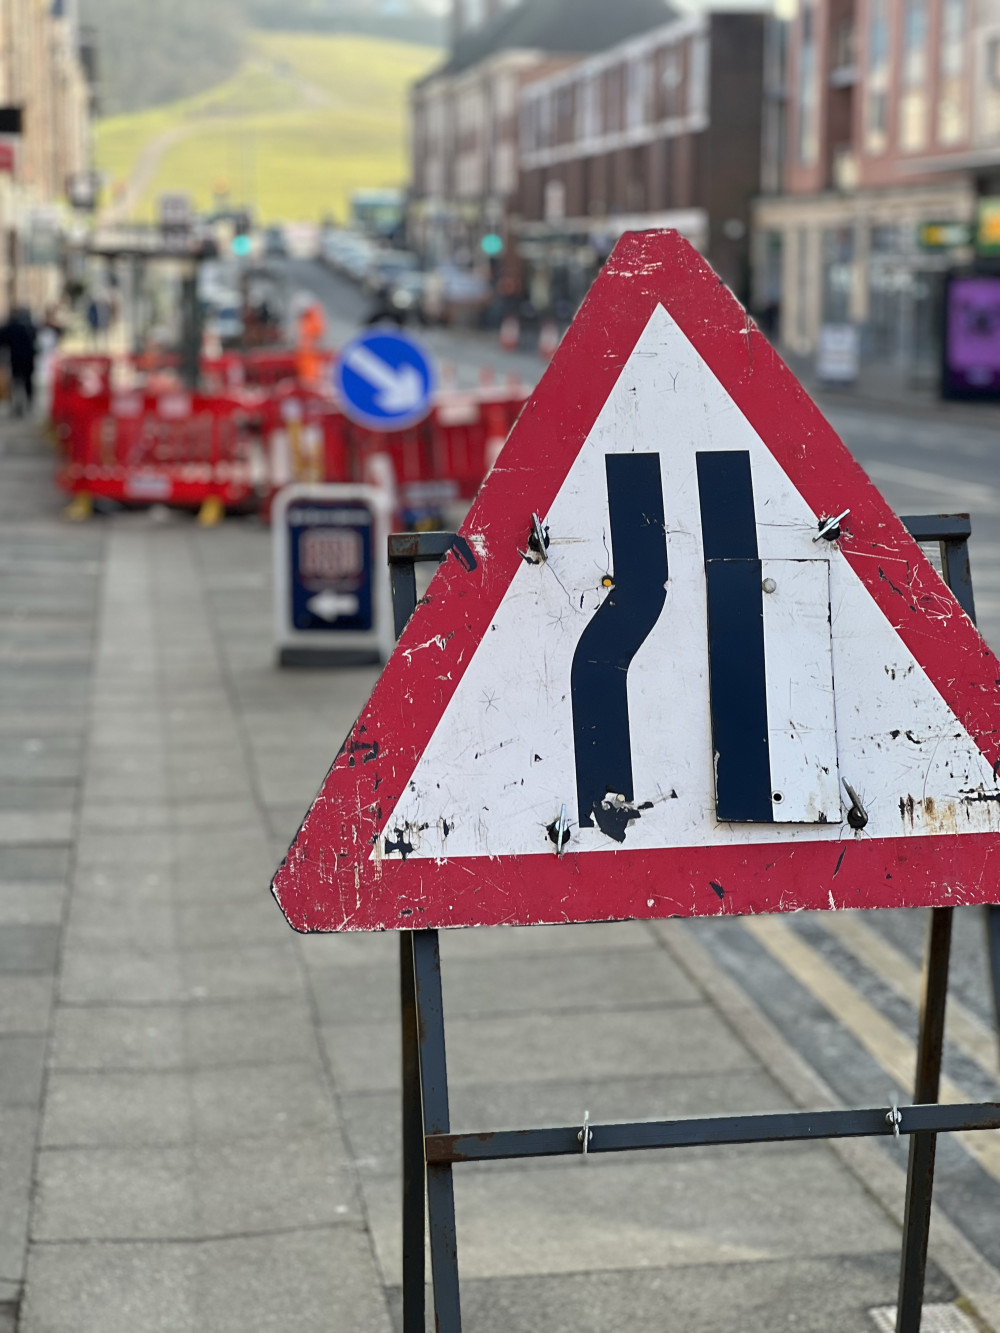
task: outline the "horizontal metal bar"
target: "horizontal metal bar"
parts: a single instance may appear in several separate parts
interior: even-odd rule
[[[455,543],[456,533],[435,531],[431,532],[399,533],[391,534],[388,540],[388,558],[390,563],[405,563],[419,561],[442,560]]]
[[[918,542],[967,540],[971,534],[971,523],[969,514],[951,514],[911,516],[901,516],[901,520],[912,537]]]
[[[589,1154],[659,1148],[892,1135],[892,1110],[880,1108],[793,1112],[728,1117],[590,1125]],[[424,1139],[427,1163],[450,1163],[575,1154],[582,1153],[582,1126],[456,1134],[430,1134]],[[900,1106],[899,1134],[1000,1128],[1000,1103]]]

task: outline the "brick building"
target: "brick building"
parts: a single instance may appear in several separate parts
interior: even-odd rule
[[[779,145],[770,144],[781,165],[769,182],[774,193],[760,199],[755,209],[754,304],[774,315],[782,344],[794,354],[812,355],[823,325],[851,323],[860,330],[863,364],[911,380],[929,380],[936,376],[942,276],[947,268],[972,257],[967,249],[932,251],[921,248],[921,225],[930,222],[973,222],[977,192],[1000,191],[1000,181],[989,176],[1000,168],[1000,0],[802,0],[788,30],[784,58],[772,64],[771,101],[784,100]]]
[[[766,20],[762,14],[743,12],[678,17],[561,71],[530,75],[521,96],[519,234],[522,250],[534,260],[535,282],[545,273],[567,306],[574,305],[616,239],[624,230],[671,226],[688,237],[739,295],[746,295],[749,272],[749,230],[751,203],[760,190],[763,61]]]
[[[466,260],[477,254],[480,239],[491,230],[505,233],[519,195],[518,141],[520,92],[528,76],[558,71],[591,52],[603,50],[625,38],[661,25],[672,12],[663,0],[503,0],[454,0],[452,20],[453,47],[445,64],[415,85],[412,95],[412,178],[410,224],[412,240],[432,261],[457,256]]]
[[[6,112],[6,123],[20,121],[21,133],[2,137],[10,148],[0,165],[0,310],[19,301],[39,306],[56,295],[58,247],[62,209],[69,179],[85,171],[89,164],[90,146],[89,117],[91,96],[79,54],[79,38],[74,12],[67,0],[2,0],[0,7],[0,107]]]

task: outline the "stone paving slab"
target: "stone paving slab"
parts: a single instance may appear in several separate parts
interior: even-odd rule
[[[28,1295],[19,1333],[190,1333],[393,1333],[366,1233],[357,1223],[246,1238],[169,1245],[103,1244],[35,1246],[29,1270]]]
[[[341,1220],[362,1220],[349,1163],[338,1135],[326,1132],[309,1136],[270,1136],[220,1143],[134,1148],[77,1148],[44,1150],[38,1155],[32,1237],[41,1240],[180,1240],[329,1225]]]

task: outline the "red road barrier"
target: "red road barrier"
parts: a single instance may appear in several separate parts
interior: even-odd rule
[[[196,508],[212,497],[228,508],[254,504],[268,477],[264,445],[264,415],[260,407],[238,397],[206,396],[174,390],[154,397],[139,392],[100,396],[74,412],[68,457],[57,478],[66,491],[140,503],[160,502]]]
[[[369,482],[376,473],[397,495],[401,512],[434,514],[447,500],[472,499],[493,463],[528,394],[521,385],[483,385],[471,391],[442,390],[427,420],[404,431],[380,433],[357,426],[343,415],[332,398],[298,383],[294,377],[294,353],[261,352],[219,357],[203,367],[212,391],[193,394],[175,384],[168,370],[137,390],[114,391],[110,358],[64,358],[57,370],[59,390],[52,417],[67,456],[57,479],[68,492],[137,503],[160,502],[196,507],[211,499],[226,507],[258,507],[267,515],[274,492],[293,481]]]

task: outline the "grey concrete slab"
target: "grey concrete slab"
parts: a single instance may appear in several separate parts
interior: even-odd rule
[[[267,1137],[242,1141],[150,1149],[104,1148],[46,1149],[39,1154],[33,1236],[39,1240],[193,1239],[326,1225],[343,1220],[361,1221],[361,1212],[339,1135],[327,1133],[306,1138]]]
[[[218,947],[188,950],[180,956],[186,996],[196,999],[216,1002],[220,1000],[276,998],[292,998],[302,993],[302,978],[296,967],[293,940],[289,939],[265,945],[245,945],[241,947]]]
[[[110,1072],[137,1069],[167,1069],[184,1067],[187,1059],[184,1041],[185,1006],[179,1004],[132,1007],[103,1006],[69,1007],[64,1004],[56,1012],[49,1058],[52,1070],[90,1070]]]
[[[710,1162],[680,1151],[674,1154],[646,1154],[644,1161],[566,1161],[549,1170],[454,1171],[460,1264],[467,1278],[654,1268],[700,1264],[724,1267],[736,1263],[769,1263],[789,1256],[866,1255],[875,1250],[898,1251],[899,1231],[824,1145],[717,1148]],[[363,1185],[382,1271],[396,1273],[401,1265],[398,1182],[370,1176]]]
[[[59,939],[59,923],[27,923],[7,922],[0,931],[0,973],[52,973],[56,967]]]
[[[601,1010],[701,1003],[699,994],[667,955],[650,943],[650,949],[597,953],[450,958],[443,968],[449,1014],[469,1017],[532,1012],[589,1014]],[[396,968],[348,969],[311,965],[310,974],[323,1023],[352,1022],[394,1018],[400,1009]]]
[[[320,1056],[305,996],[292,999],[252,999],[207,1005],[152,1005],[136,1007],[61,1008],[56,1016],[50,1060],[53,1068],[82,1070],[191,1069],[249,1063],[311,1062]]]
[[[34,1108],[40,1105],[44,1074],[47,1037],[41,1034],[0,1034],[0,1107],[27,1107]]]
[[[32,1173],[37,1133],[37,1113],[33,1108],[0,1106],[0,1228],[0,1280],[19,1285],[23,1276],[31,1198]]]
[[[182,1001],[191,998],[190,988],[182,976],[180,954],[162,950],[144,955],[132,950],[92,952],[69,952],[64,961],[60,991],[61,1003],[73,1005],[90,1004],[151,1004]]]
[[[74,826],[73,814],[70,810],[12,811],[0,810],[0,844],[16,845],[25,844],[38,846],[68,844],[72,841]]]
[[[20,883],[30,882],[63,883],[68,879],[70,860],[69,849],[61,847],[32,847],[0,847],[0,881]]]
[[[595,1124],[698,1116],[764,1112],[789,1109],[788,1100],[770,1077],[758,1071],[679,1077],[672,1075],[602,1079],[582,1075],[577,1079],[517,1084],[457,1085],[450,1089],[451,1126],[454,1131],[473,1132],[515,1127],[562,1126],[580,1123],[586,1110]],[[400,1168],[400,1093],[396,1091],[346,1095],[341,1101],[345,1130],[362,1174],[382,1174],[397,1179]],[[520,1168],[534,1170],[562,1166],[558,1158],[520,1162]],[[496,1170],[495,1164],[467,1164],[461,1171]],[[613,1160],[629,1160],[627,1154]]]
[[[178,942],[175,909],[166,896],[161,900],[135,902],[126,894],[114,899],[87,897],[76,893],[72,900],[65,929],[64,945],[68,953],[75,956],[80,951],[148,951],[175,948]]]
[[[58,925],[61,919],[67,892],[65,884],[40,881],[8,881],[0,879],[0,931],[12,925],[31,926]]]
[[[570,1014],[520,1015],[480,1019],[448,1018],[447,1034],[450,1083],[466,1083],[536,1082],[577,1078],[583,1068],[600,1080],[619,1077],[748,1070],[755,1063],[714,1012],[706,1007],[686,1006],[676,1010],[625,1010],[581,1016]],[[347,1092],[372,1091],[394,1087],[398,1077],[399,1022],[392,1023],[340,1024],[321,1029],[339,1085]]]
[[[788,1258],[768,1263],[678,1267],[641,1272],[587,1271],[567,1275],[468,1281],[463,1286],[463,1323],[470,1333],[579,1333],[663,1333],[664,1329],[682,1329],[691,1333],[831,1333],[872,1333],[871,1307],[894,1303],[899,1258],[892,1250],[868,1255],[816,1259]],[[933,1266],[927,1277],[928,1301],[951,1301],[954,1287]]]
[[[121,904],[136,906],[143,904],[161,904],[169,899],[173,880],[173,864],[168,860],[150,867],[131,859],[119,863],[105,862],[77,867],[73,880],[71,907],[92,901],[114,905]]]
[[[188,948],[200,947],[286,944],[289,930],[269,893],[264,886],[258,893],[247,895],[246,901],[217,903],[183,902],[175,907],[179,943]]]
[[[21,1333],[197,1333],[391,1333],[391,1326],[366,1236],[356,1225],[342,1224],[328,1228],[267,1236],[171,1245],[106,1244],[36,1246],[32,1255]]]
[[[249,1065],[168,1071],[68,1073],[55,1071],[50,1075],[41,1140],[46,1147],[81,1146],[167,1146],[269,1136],[301,1135],[336,1130],[336,1116],[319,1062]]]
[[[0,974],[0,1033],[46,1033],[49,1027],[53,998],[53,979],[49,976],[38,974]]]

